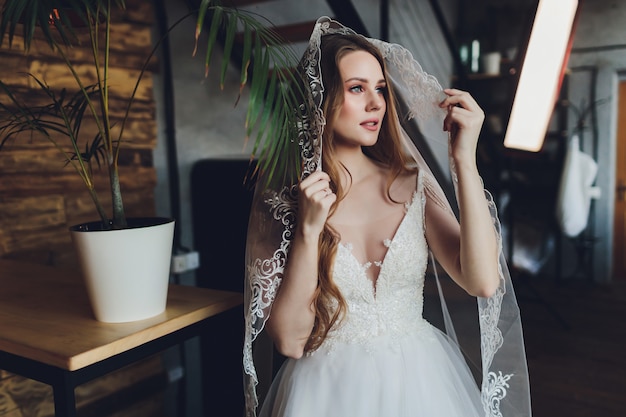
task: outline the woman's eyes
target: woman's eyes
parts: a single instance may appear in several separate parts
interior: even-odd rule
[[[362,92],[365,90],[364,89],[362,85],[356,85],[349,88],[349,91],[354,92]],[[386,86],[380,86],[375,89],[379,94],[384,94],[386,91]]]

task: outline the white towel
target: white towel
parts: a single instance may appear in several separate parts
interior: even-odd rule
[[[600,188],[593,186],[598,170],[597,164],[592,157],[580,150],[579,139],[578,135],[574,135],[570,140],[565,158],[559,189],[556,211],[557,220],[562,231],[567,236],[576,238],[587,226],[591,202],[592,198],[599,198],[601,194]]]

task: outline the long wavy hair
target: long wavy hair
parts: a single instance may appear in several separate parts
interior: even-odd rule
[[[322,37],[320,62],[322,79],[325,88],[322,109],[327,122],[322,137],[322,168],[330,177],[330,186],[338,198],[331,208],[329,218],[336,209],[337,204],[343,200],[348,191],[341,186],[340,175],[344,170],[350,177],[350,172],[336,158],[335,152],[333,120],[343,104],[343,83],[339,69],[339,62],[346,55],[355,51],[365,51],[374,56],[380,64],[386,80],[387,74],[385,62],[379,50],[361,35],[330,34]],[[332,278],[332,268],[340,238],[339,234],[326,222],[319,244],[318,275],[318,285],[314,300],[316,316],[312,332],[304,350],[311,351],[317,349],[323,342],[331,329],[345,314],[347,307],[345,300]],[[414,171],[409,167],[410,161],[408,155],[404,152],[398,122],[397,103],[389,81],[384,94],[386,110],[378,140],[373,146],[363,148],[363,152],[369,157],[390,169],[390,174],[387,180],[387,195],[392,200],[389,192],[392,183],[400,174]]]

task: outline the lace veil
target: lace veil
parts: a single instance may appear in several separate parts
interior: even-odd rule
[[[504,257],[500,237],[500,286],[493,297],[476,299],[469,297],[478,320],[474,347],[471,338],[456,337],[453,321],[462,319],[467,323],[467,315],[461,307],[455,315],[456,302],[446,299],[442,286],[437,281],[446,333],[475,366],[477,379],[480,386],[485,417],[518,417],[531,415],[528,376],[519,310]],[[279,186],[257,187],[252,204],[246,250],[245,329],[243,360],[246,408],[246,416],[255,416],[258,403],[256,389],[258,379],[253,358],[253,342],[262,331],[271,311],[271,306],[280,285],[295,225],[297,210],[297,175],[293,173],[282,177]],[[441,86],[435,78],[425,73],[420,65],[404,47],[368,38],[381,51],[386,61],[388,77],[398,98],[402,100],[408,118],[415,118],[427,142],[446,146],[448,139],[442,128],[445,113],[437,106],[444,96]],[[354,34],[352,30],[327,17],[321,17],[316,23],[307,48],[299,64],[299,70],[304,78],[305,95],[296,136],[286,147],[292,147],[294,157],[300,158],[303,177],[321,168],[321,140],[325,122],[321,109],[324,87],[319,64],[321,38],[329,33]],[[424,170],[428,197],[452,210],[451,204],[409,135],[404,133],[405,149],[412,155],[419,170]],[[495,204],[489,193],[485,192],[491,211],[496,233],[501,237]],[[456,179],[454,164],[450,164],[451,177],[454,184]],[[262,182],[264,173],[256,180]]]

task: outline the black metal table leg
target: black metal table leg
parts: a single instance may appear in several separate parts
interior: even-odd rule
[[[56,417],[77,417],[75,391],[75,385],[72,377],[70,371],[61,371],[55,381],[52,385],[53,389],[55,414]]]

